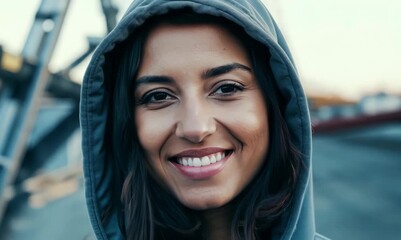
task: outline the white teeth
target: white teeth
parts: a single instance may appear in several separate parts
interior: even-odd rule
[[[216,157],[213,155],[211,155],[210,160],[211,163],[215,163],[216,161]]]
[[[193,166],[196,167],[200,167],[202,164],[200,158],[194,158],[193,161]]]
[[[210,165],[210,161],[209,157],[205,156],[206,157],[202,157],[201,162],[203,167],[204,166]]]
[[[196,158],[198,157],[193,158],[189,157],[185,157],[177,159],[177,163],[184,166],[197,167],[206,166],[217,162],[225,158],[225,153],[223,152],[217,152],[219,153],[212,154],[208,156],[205,156],[201,158]]]
[[[220,161],[222,159],[220,151],[219,153],[217,153],[216,157],[216,161]]]

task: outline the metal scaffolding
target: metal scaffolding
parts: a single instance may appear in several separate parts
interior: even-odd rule
[[[69,76],[70,70],[80,64],[95,48],[99,42],[99,38],[89,38],[89,47],[86,51],[63,70],[57,73],[49,73],[48,66],[57,43],[71,0],[41,0],[39,7],[20,56],[10,55],[0,47],[0,155],[0,226],[8,204],[13,198],[16,192],[20,190],[17,186],[20,182],[29,177],[47,161],[49,161],[49,152],[53,151],[65,141],[79,127],[78,116],[78,110],[80,91],[80,85],[72,81]],[[57,125],[53,127],[32,146],[28,145],[29,138],[37,118],[38,111],[45,96],[50,96],[56,99],[67,98],[73,102],[73,110],[62,119]],[[115,26],[117,10],[110,0],[101,0],[102,8],[106,18],[106,24],[109,32]]]

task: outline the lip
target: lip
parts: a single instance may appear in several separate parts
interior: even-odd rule
[[[175,168],[179,170],[180,173],[189,178],[193,180],[201,180],[210,178],[216,175],[223,170],[226,163],[234,152],[230,151],[224,158],[217,162],[206,166],[196,167],[184,166],[173,161],[169,161]],[[185,155],[175,155],[174,157],[178,156],[179,157],[200,157],[208,155],[219,152],[226,151],[226,150],[219,148],[211,148],[216,150],[210,151],[212,150],[204,151],[196,150],[197,155],[192,154],[188,155],[189,152],[196,153],[192,150],[181,152]]]

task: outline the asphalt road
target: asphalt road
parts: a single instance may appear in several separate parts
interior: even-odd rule
[[[317,231],[333,239],[344,240],[360,240],[377,239],[395,240],[401,239],[401,122],[392,124],[386,124],[327,134],[318,134],[314,136],[314,169],[315,203]]]

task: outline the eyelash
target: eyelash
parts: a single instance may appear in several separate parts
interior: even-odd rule
[[[164,90],[157,89],[159,90],[154,90],[144,94],[140,99],[139,101],[139,105],[161,104],[166,103],[167,103],[167,101],[175,99],[173,95]],[[224,82],[219,84],[219,86],[209,95],[211,96],[224,97],[228,97],[234,95],[237,91],[242,92],[245,88],[242,84],[229,82],[230,83]],[[160,100],[156,100],[154,99],[157,95],[158,94],[165,94],[165,99]],[[225,87],[230,87],[232,91],[228,92],[223,92],[222,88],[224,88]],[[221,93],[217,93],[220,89]]]
[[[235,82],[222,82],[217,88],[211,95],[214,96],[218,95],[219,96],[230,96],[234,94],[239,91],[242,91],[246,88],[243,85]],[[225,92],[218,93],[216,92],[224,87],[232,87],[234,91],[223,93]]]
[[[164,102],[167,100],[173,99],[174,97],[170,94],[167,91],[158,89],[158,90],[151,91],[147,93],[144,94],[139,101],[139,105],[156,104]],[[154,99],[157,95],[158,94],[165,94],[167,99],[159,100],[152,100],[153,97]]]

